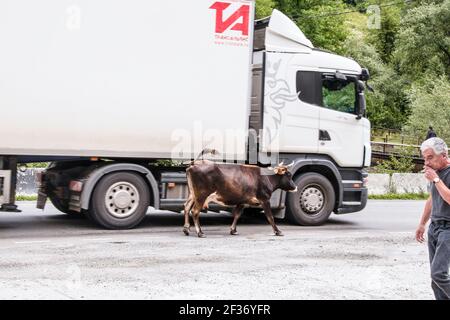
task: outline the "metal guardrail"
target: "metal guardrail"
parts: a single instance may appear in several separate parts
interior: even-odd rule
[[[374,127],[371,131],[371,136],[375,138],[374,141],[378,142],[391,143],[396,143],[408,145],[420,145],[424,141],[427,134],[426,130],[424,131],[416,131],[412,133],[408,134],[401,130],[397,129],[384,128]]]
[[[423,165],[424,163],[420,148],[421,148],[421,145],[414,145],[395,143],[389,143],[373,141],[371,142],[372,148],[372,159],[376,159],[385,160],[389,159],[391,156],[401,156],[414,159],[413,160],[416,165]],[[409,155],[405,155],[404,148],[409,148],[414,149],[414,152]],[[449,151],[450,154],[450,148]]]
[[[372,147],[372,151],[375,152],[381,153],[385,155],[397,155],[401,154],[402,149],[407,148],[411,148],[415,150],[415,153],[410,155],[413,157],[421,158],[420,145],[413,145],[397,143],[389,143],[372,141],[371,143]]]

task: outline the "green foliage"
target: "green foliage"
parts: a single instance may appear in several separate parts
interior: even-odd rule
[[[343,0],[343,2],[356,8],[362,12],[363,12],[369,3],[368,0]]]
[[[317,0],[289,1],[277,0],[278,4],[281,10],[285,7],[290,16],[296,17],[296,22],[304,33],[313,43],[317,47],[323,48],[339,54],[345,51],[344,43],[348,35],[348,31],[344,22],[346,17],[333,14],[344,11],[348,8],[340,1],[330,0]],[[289,6],[285,3],[291,3]]]
[[[348,33],[344,23],[345,19],[342,15],[333,15],[334,13],[344,11],[347,7],[342,1],[330,0],[256,0],[256,17],[261,18],[269,15],[274,7],[294,19],[306,36],[313,42],[315,46],[339,53],[344,51],[343,45]]]
[[[16,197],[16,201],[35,201],[37,200],[37,196],[31,196],[19,195],[17,196]]]
[[[152,164],[153,165],[157,167],[179,167],[183,166],[183,162],[182,161],[170,160],[159,160]]]
[[[40,162],[38,163],[30,163],[26,164],[26,168],[47,168],[49,164],[48,162]]]
[[[443,76],[439,78],[430,78],[423,84],[415,84],[409,92],[409,97],[411,101],[412,109],[412,113],[405,128],[405,132],[414,132],[421,131],[426,132],[430,124],[433,127],[439,137],[450,143],[450,82]]]
[[[398,40],[396,43],[395,58],[401,72],[407,75],[413,80],[422,80],[426,75],[435,76],[439,76],[445,74],[449,80],[450,72],[450,0],[431,2],[409,10],[401,20],[398,36]]]
[[[275,3],[274,0],[256,0],[256,18],[259,19],[270,16],[274,7],[275,7]]]
[[[405,2],[386,0],[257,0],[257,13],[259,17],[265,16],[275,7],[294,19],[305,34],[315,46],[354,58],[361,65],[368,68],[372,76],[370,83],[377,92],[366,94],[367,100],[368,116],[374,127],[401,129],[408,123],[408,128],[413,127],[422,131],[432,123],[448,139],[448,93],[447,85],[440,80],[434,92],[428,85],[434,79],[443,77],[450,78],[450,0],[416,0]],[[365,13],[368,5],[380,4],[381,14],[381,29],[368,29],[368,17]],[[434,98],[432,92],[436,93]]]
[[[371,79],[370,84],[375,89],[375,93],[366,92],[368,116],[374,127],[383,127],[396,129],[400,129],[407,119],[409,112],[409,102],[406,91],[408,87],[408,82],[396,72],[392,66],[383,61],[375,46],[368,42],[366,35],[358,29],[353,29],[345,43],[346,50],[344,54],[355,59],[360,64],[368,69],[371,73]]]
[[[413,147],[402,147],[396,155],[392,155],[389,159],[376,166],[373,170],[376,173],[386,173],[390,174],[397,173],[408,173],[413,172],[415,165],[413,160],[413,156],[417,153],[416,149]]]
[[[376,195],[369,195],[369,199],[374,200],[426,200],[430,197],[428,193],[409,193],[405,194],[389,193],[390,194]]]
[[[368,33],[369,40],[375,47],[381,58],[384,63],[389,63],[392,59],[393,52],[395,51],[395,43],[397,39],[397,36],[400,25],[400,19],[402,12],[402,8],[398,6],[388,7],[382,8],[381,15],[381,25],[380,29],[370,29]]]
[[[345,112],[351,112],[354,110],[356,101],[356,88],[354,82],[349,81],[344,88],[337,90],[330,90],[328,85],[327,87],[327,82],[324,82],[323,95],[324,106],[328,107],[334,110]],[[334,81],[330,81],[331,83]]]

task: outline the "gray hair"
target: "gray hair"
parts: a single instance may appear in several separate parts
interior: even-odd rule
[[[446,143],[440,138],[435,137],[427,140],[421,145],[421,151],[423,152],[428,149],[433,149],[434,153],[438,155],[443,154],[448,155],[448,147]]]

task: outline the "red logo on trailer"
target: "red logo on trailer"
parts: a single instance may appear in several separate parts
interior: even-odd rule
[[[240,31],[244,37],[249,35],[249,25],[250,5],[243,5],[239,8],[233,13],[228,18],[224,19],[224,11],[231,6],[232,3],[218,1],[213,4],[210,9],[216,10],[216,28],[215,32],[218,34],[223,34],[226,30]],[[240,21],[242,18],[242,22]]]

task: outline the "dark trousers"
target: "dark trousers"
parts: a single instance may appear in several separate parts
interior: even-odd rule
[[[430,262],[431,269],[432,289],[437,300],[450,300],[450,278],[449,274],[450,262],[450,222],[431,222],[428,232],[428,243]]]

